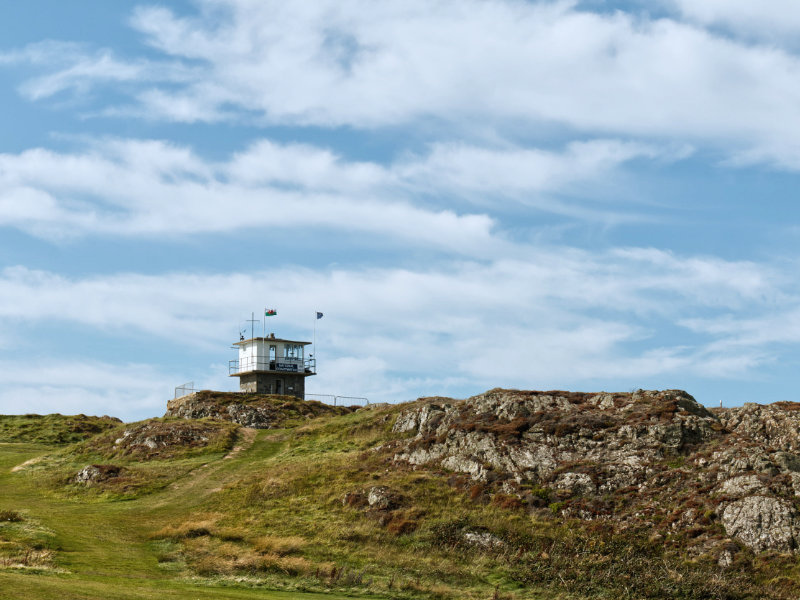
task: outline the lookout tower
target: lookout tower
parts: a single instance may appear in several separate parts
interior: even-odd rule
[[[304,400],[305,378],[316,374],[316,362],[313,356],[304,357],[304,349],[310,342],[296,341],[276,338],[274,332],[262,337],[253,337],[249,339],[241,339],[233,345],[238,348],[238,359],[229,361],[229,376],[240,378],[240,391],[254,393],[279,394],[290,395]]]

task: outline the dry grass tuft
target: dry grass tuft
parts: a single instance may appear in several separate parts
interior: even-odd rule
[[[176,526],[169,525],[151,534],[150,539],[169,539],[175,541],[184,539],[215,535],[216,531],[216,519],[210,519],[198,521],[188,521]]]
[[[299,553],[306,544],[306,542],[303,538],[295,536],[288,537],[268,536],[261,536],[253,541],[253,547],[255,551],[261,554],[273,554],[280,557]]]

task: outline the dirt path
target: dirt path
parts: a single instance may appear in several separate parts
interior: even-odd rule
[[[242,428],[242,438],[238,444],[223,458],[226,459],[230,459],[243,450],[247,449],[252,446],[255,440],[258,430],[254,428],[246,428]]]
[[[165,491],[158,495],[158,499],[150,505],[155,509],[162,508],[172,503],[178,495],[184,496],[191,492],[195,503],[213,493],[219,492],[225,479],[224,472],[224,465],[226,460],[234,459],[253,446],[259,430],[252,428],[242,428],[240,441],[220,460],[204,464],[168,486]]]

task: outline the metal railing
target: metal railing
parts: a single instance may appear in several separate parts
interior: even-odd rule
[[[234,359],[229,361],[229,375],[232,375],[254,371],[270,371],[292,373],[316,373],[316,359],[312,358],[305,359],[293,358],[278,358],[274,359],[258,358],[249,358],[245,360]]]
[[[305,400],[317,400],[321,402],[335,406],[342,406],[355,405],[368,406],[370,403],[368,398],[325,394],[313,394],[305,393]]]
[[[179,386],[175,387],[174,394],[174,399],[189,395],[196,391],[194,387],[194,382],[188,382]]]

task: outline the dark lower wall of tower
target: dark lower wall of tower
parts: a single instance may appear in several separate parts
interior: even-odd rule
[[[275,394],[281,394],[294,396],[304,400],[305,386],[305,377],[300,375],[295,375],[288,373],[249,373],[240,376],[240,390],[244,392],[254,393]]]

